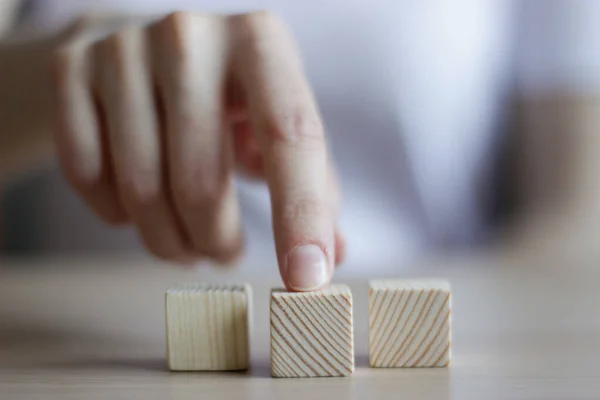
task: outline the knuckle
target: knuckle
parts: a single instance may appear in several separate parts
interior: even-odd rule
[[[116,64],[117,67],[125,63],[132,54],[132,46],[135,45],[137,37],[140,33],[140,28],[131,27],[117,31],[95,42],[92,46],[92,51],[95,57],[99,59],[107,59]]]
[[[174,11],[163,18],[162,24],[167,27],[171,27],[173,29],[179,29],[186,28],[192,24],[194,14],[190,12],[184,11]]]
[[[104,55],[111,58],[115,60],[118,64],[124,61],[126,56],[129,54],[129,31],[120,31],[113,34],[102,40]]]
[[[77,17],[71,26],[72,31],[78,33],[84,31],[95,23],[97,18],[95,15],[91,14],[86,14]]]
[[[92,67],[91,72],[92,80],[94,85],[100,85],[112,78],[108,77],[107,67],[109,67],[111,71],[114,69],[115,74],[122,75],[122,68],[119,67],[117,60],[119,57],[117,55],[118,47],[117,43],[118,41],[113,34],[110,36],[93,43],[90,48],[90,53],[92,61]]]
[[[148,55],[143,36],[142,28],[138,27],[128,27],[112,34],[94,43],[90,51],[93,62],[90,66],[93,83],[100,86],[107,85],[112,85],[115,79],[120,85],[126,85],[137,72],[141,66],[148,62]]]
[[[248,13],[238,16],[238,23],[242,23],[246,25],[252,32],[258,32],[262,31],[265,27],[280,23],[279,18],[275,13],[269,10],[260,10]]]
[[[322,122],[316,113],[303,107],[298,107],[287,113],[281,115],[277,118],[270,118],[267,122],[265,129],[265,133],[272,142],[282,142],[303,148],[319,150],[323,148],[325,144]]]
[[[121,32],[117,32],[110,35],[98,41],[95,46],[98,52],[101,56],[114,57],[126,53],[124,36]]]
[[[262,10],[244,14],[232,15],[229,19],[230,30],[237,33],[240,39],[243,39],[251,44],[261,42],[268,33],[274,29],[280,28],[283,25],[278,16],[274,12],[267,10]]]
[[[189,59],[194,45],[191,35],[194,22],[194,14],[183,11],[178,11],[170,14],[161,21],[159,23],[160,40],[164,48],[168,50],[170,56],[176,56],[169,61],[176,64],[182,64]]]
[[[56,84],[55,88],[62,88],[67,87],[69,83],[80,82],[87,77],[86,49],[83,45],[75,44],[67,44],[58,48],[51,54],[50,61],[50,68],[49,70],[52,81]]]

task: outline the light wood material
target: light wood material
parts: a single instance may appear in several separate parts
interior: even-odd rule
[[[351,375],[354,370],[354,353],[352,295],[350,289],[345,285],[332,285],[329,289],[318,292],[291,293],[278,289],[272,291],[270,313],[271,317],[271,372],[273,377],[338,377]]]
[[[249,318],[251,307],[250,285],[185,284],[169,289],[166,293],[167,356],[170,370],[179,371],[222,371],[247,369],[249,364]]]
[[[370,281],[369,298],[369,316],[370,326],[369,339],[370,343],[369,352],[370,366],[375,367],[444,367],[449,366],[451,354],[451,299],[449,283],[442,281],[396,280]]]
[[[426,400],[537,399],[600,399],[600,327],[599,254],[566,252],[561,246],[561,252],[542,258],[523,258],[504,253],[467,256],[451,256],[397,269],[396,278],[444,278],[452,284],[452,362],[449,368],[370,368],[368,358],[368,278],[388,278],[364,272],[362,276],[351,276],[345,265],[336,270],[336,279],[348,283],[353,295],[356,364],[354,375],[344,378],[273,379],[270,368],[270,289],[281,284],[275,266],[270,274],[257,274],[257,268],[249,264],[232,269],[202,267],[196,270],[160,265],[148,260],[106,259],[99,260],[79,259],[0,260],[0,400],[128,399],[135,400],[167,399],[192,400],[217,398],[221,400],[394,399]],[[170,372],[167,365],[164,302],[165,291],[175,283],[198,282],[249,282],[252,286],[255,327],[251,336],[251,368],[243,372]]]

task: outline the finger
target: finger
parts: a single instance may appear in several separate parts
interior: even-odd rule
[[[90,208],[104,221],[111,224],[122,224],[127,222],[127,215],[117,195],[112,172],[112,167],[108,153],[102,114],[96,107],[90,87],[88,48],[87,43],[71,43],[58,51],[55,60],[56,105],[57,125],[55,135],[59,160],[66,178]]]
[[[329,198],[331,209],[333,210],[335,221],[339,220],[339,217],[341,205],[341,193],[336,173],[332,164],[330,164],[328,171],[328,180]],[[338,223],[336,224],[335,233],[335,262],[336,268],[343,262],[346,256],[346,243],[345,238]]]
[[[229,123],[233,123],[241,121],[248,121],[248,116],[247,103],[242,85],[236,77],[230,74],[227,78],[225,86],[225,96],[226,112]]]
[[[239,170],[247,176],[252,178],[261,179],[265,179],[264,160],[254,138],[248,121],[235,123],[233,127],[233,132],[236,162]],[[328,185],[329,195],[332,210],[337,219],[339,218],[340,200],[341,196],[339,186],[333,166],[330,163],[329,170],[329,181]],[[346,253],[346,244],[344,236],[338,226],[335,231],[335,261],[336,267],[344,261]]]
[[[245,88],[256,137],[264,157],[265,166],[271,197],[276,247],[281,275],[288,289],[297,291],[318,289],[327,286],[331,278],[335,257],[334,234],[334,220],[327,189],[328,177],[328,157],[321,120],[290,36],[279,20],[269,13],[262,12],[246,16],[231,17],[231,25],[235,40],[234,69]]]
[[[344,260],[346,256],[346,242],[344,237],[339,228],[337,228],[335,232],[335,243],[336,255],[335,262],[337,268]]]
[[[94,50],[94,58],[96,70],[95,79],[100,101],[106,112],[110,146],[116,172],[117,187],[124,206],[136,225],[146,247],[160,258],[187,262],[194,256],[186,250],[185,240],[170,208],[165,194],[164,167],[159,127],[152,90],[152,83],[149,69],[144,32],[137,28],[131,28],[112,36],[99,43]]]
[[[341,199],[342,197],[339,182],[335,168],[332,163],[329,163],[327,170],[327,182],[328,196],[329,204],[332,210],[335,219],[336,221],[339,217],[341,205]]]
[[[253,178],[264,179],[264,164],[261,151],[257,144],[252,131],[251,122],[248,114],[247,103],[242,86],[238,79],[231,73],[227,80],[226,89],[227,123],[233,143],[235,163],[238,170],[248,177]]]
[[[239,171],[251,178],[261,179],[265,179],[264,159],[260,149],[257,144],[251,128],[250,121],[242,121],[233,124],[231,136],[234,143],[234,150],[236,165]]]
[[[227,64],[227,46],[223,18],[179,12],[171,15],[153,28],[153,35],[157,49],[156,68],[157,82],[165,100],[167,141],[172,196],[179,216],[195,250],[220,262],[227,262],[237,258],[242,249],[242,234],[239,208],[233,178],[233,158],[231,138],[227,131],[224,95]]]

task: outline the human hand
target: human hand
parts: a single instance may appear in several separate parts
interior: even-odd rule
[[[281,275],[289,290],[312,290],[324,287],[329,283],[336,263],[342,260],[344,250],[343,239],[335,227],[339,198],[333,170],[329,160],[322,121],[290,33],[277,17],[268,12],[229,16],[213,16],[178,12],[150,22],[131,22],[115,26],[79,22],[70,41],[57,52],[56,74],[57,100],[57,141],[60,161],[67,178],[91,209],[109,224],[134,224],[146,247],[159,258],[188,263],[204,258],[229,263],[241,254],[243,243],[239,207],[233,180],[236,169],[266,180],[270,191],[277,256]]]

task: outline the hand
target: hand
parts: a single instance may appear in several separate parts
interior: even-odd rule
[[[211,16],[178,12],[159,20],[143,23],[128,22],[123,26],[92,29],[90,21],[78,22],[70,41],[57,52],[57,140],[61,164],[69,181],[92,209],[105,221],[115,224],[131,223],[135,225],[146,247],[159,258],[188,263],[204,257],[227,263],[240,255],[243,247],[239,207],[233,182],[235,168],[267,181],[271,197],[276,248],[281,276],[289,290],[314,290],[328,285],[335,265],[344,256],[343,239],[336,229],[338,194],[332,167],[329,162],[323,126],[292,38],[282,22],[268,11],[232,16]]]

